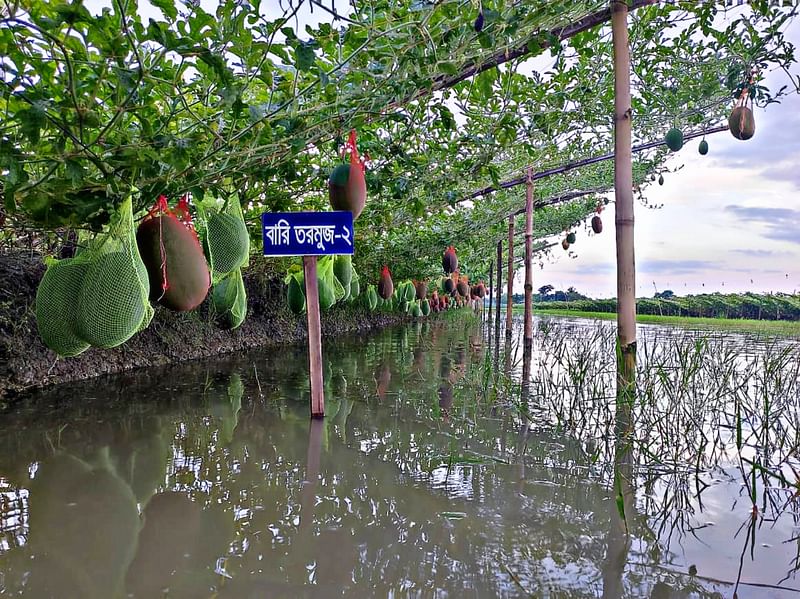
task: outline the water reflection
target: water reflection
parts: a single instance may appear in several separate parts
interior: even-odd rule
[[[0,595],[40,597],[179,597],[486,596],[659,597],[731,595],[742,563],[740,596],[778,596],[782,592],[749,584],[792,586],[797,550],[784,541],[795,537],[794,509],[787,490],[770,478],[755,481],[758,497],[768,491],[782,509],[772,508],[770,526],[753,516],[750,492],[730,445],[705,446],[700,470],[686,458],[690,439],[711,438],[699,409],[705,395],[698,379],[682,378],[693,412],[684,414],[668,396],[658,396],[670,413],[647,403],[616,407],[613,402],[613,366],[590,353],[589,333],[558,338],[553,331],[538,331],[534,353],[517,357],[516,342],[485,344],[480,322],[418,325],[380,334],[366,343],[344,340],[325,346],[326,419],[308,421],[308,380],[302,348],[250,353],[207,364],[175,366],[41,391],[2,416],[0,423]],[[641,443],[652,431],[668,435],[661,447]],[[788,397],[775,398],[788,403],[797,388],[784,383]],[[743,542],[752,553],[740,562]],[[737,533],[742,522],[760,524]]]

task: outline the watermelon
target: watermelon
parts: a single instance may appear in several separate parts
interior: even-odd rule
[[[600,217],[596,215],[591,219],[591,224],[593,231],[597,234],[601,233],[603,229],[602,221]]]
[[[699,148],[698,150],[701,155],[705,155],[708,153],[709,147],[708,142],[704,139],[700,141]]]
[[[201,247],[194,233],[172,215],[166,214],[145,219],[139,227],[136,236],[139,252],[146,269],[150,284],[150,298],[171,310],[186,311],[194,309],[206,298],[211,282],[208,266]]]
[[[458,260],[456,254],[455,248],[453,246],[449,246],[445,251],[443,256],[442,261],[443,268],[445,273],[451,273],[458,269]]]
[[[427,295],[427,283],[424,281],[415,281],[415,291],[416,291],[415,295],[416,299],[423,300]]]
[[[348,255],[335,255],[333,269],[335,275],[345,290],[349,290],[353,277],[352,258]]]
[[[751,109],[745,106],[737,106],[732,112],[728,120],[729,129],[735,138],[741,140],[747,140],[753,137],[755,130],[754,116]]]
[[[76,301],[88,267],[87,263],[68,258],[51,264],[47,269],[38,287],[36,295],[36,318],[39,334],[46,346],[61,356],[68,357],[78,355],[91,346],[78,336],[76,330]]]
[[[358,218],[365,205],[366,199],[366,183],[363,168],[359,165],[353,165],[349,163],[338,165],[332,172],[329,179],[329,201],[334,210],[351,211],[354,219]]]
[[[388,266],[384,265],[380,277],[377,289],[378,295],[386,301],[392,297],[394,290],[394,286]]]
[[[567,242],[571,245],[575,243],[576,239],[576,234],[573,232],[569,232],[566,238]]]
[[[675,152],[681,149],[683,145],[683,135],[680,129],[676,128],[671,128],[667,133],[665,137],[665,144],[669,147],[671,151]]]
[[[125,342],[137,332],[145,317],[147,307],[142,300],[142,279],[140,274],[131,262],[130,256],[124,252],[107,252],[89,263],[84,280],[77,298],[77,307],[75,325],[77,336],[95,347],[110,348],[115,347]]]
[[[296,314],[301,314],[305,309],[306,300],[303,288],[297,277],[291,275],[287,289],[287,302],[291,311]]]

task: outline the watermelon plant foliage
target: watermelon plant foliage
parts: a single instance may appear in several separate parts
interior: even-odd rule
[[[481,27],[476,29],[474,4],[453,0],[334,0],[334,11],[315,10],[314,24],[296,29],[296,13],[310,1],[221,0],[212,11],[200,2],[152,1],[108,0],[100,10],[76,0],[33,0],[7,3],[0,17],[0,115],[0,189],[7,226],[53,231],[65,227],[99,230],[134,187],[136,209],[144,209],[159,194],[227,197],[236,192],[252,230],[261,211],[328,210],[326,182],[348,132],[356,128],[360,153],[370,156],[366,172],[368,200],[356,234],[356,265],[360,272],[376,272],[379,265],[389,261],[400,278],[433,274],[442,248],[454,243],[473,277],[482,276],[509,215],[523,202],[523,188],[501,191],[474,201],[462,201],[470,192],[521,174],[528,165],[538,170],[608,152],[612,146],[613,71],[607,0],[584,0],[531,4],[484,0]],[[760,107],[795,89],[768,90],[762,76],[768,69],[793,69],[794,49],[783,34],[797,11],[790,3],[758,2],[731,8],[716,2],[657,3],[652,0],[630,0],[634,143],[661,139],[673,125],[689,132],[724,123],[734,99],[745,87]],[[545,239],[591,216],[597,195],[613,187],[609,166],[596,165],[536,183],[537,202],[573,191],[588,192],[556,208],[542,206],[536,222],[540,250],[548,245]],[[637,156],[637,185],[642,185],[667,156],[663,147]]]

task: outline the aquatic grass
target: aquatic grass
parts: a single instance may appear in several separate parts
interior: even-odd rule
[[[653,514],[656,534],[667,547],[676,535],[694,534],[695,505],[702,509],[702,496],[712,477],[731,479],[737,473],[759,518],[777,518],[798,496],[797,451],[800,446],[800,345],[780,339],[760,339],[757,350],[718,331],[697,332],[678,329],[656,336],[643,336],[639,343],[640,364],[636,384],[636,400],[631,413],[633,424],[630,442],[635,458],[635,471],[643,492],[639,498],[646,513]],[[517,402],[508,403],[533,430],[559,432],[587,449],[594,473],[613,487],[615,472],[616,365],[614,359],[614,327],[600,322],[594,327],[542,318],[537,325],[531,378],[532,402],[538,409],[533,413]]]

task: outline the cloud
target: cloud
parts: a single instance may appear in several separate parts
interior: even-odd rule
[[[741,221],[766,225],[766,230],[762,235],[769,239],[800,244],[800,211],[787,208],[753,207],[747,207],[735,205],[729,205],[725,207],[725,211],[734,215]]]
[[[688,274],[698,272],[719,271],[721,266],[720,263],[716,262],[700,260],[651,260],[641,264],[639,269],[641,273],[660,274]]]
[[[755,258],[766,258],[780,256],[784,256],[789,254],[789,252],[783,251],[779,251],[756,249],[733,249],[732,252]]]
[[[761,176],[771,180],[786,181],[793,183],[795,187],[800,188],[800,169],[797,168],[796,163],[784,163],[761,171]]]

